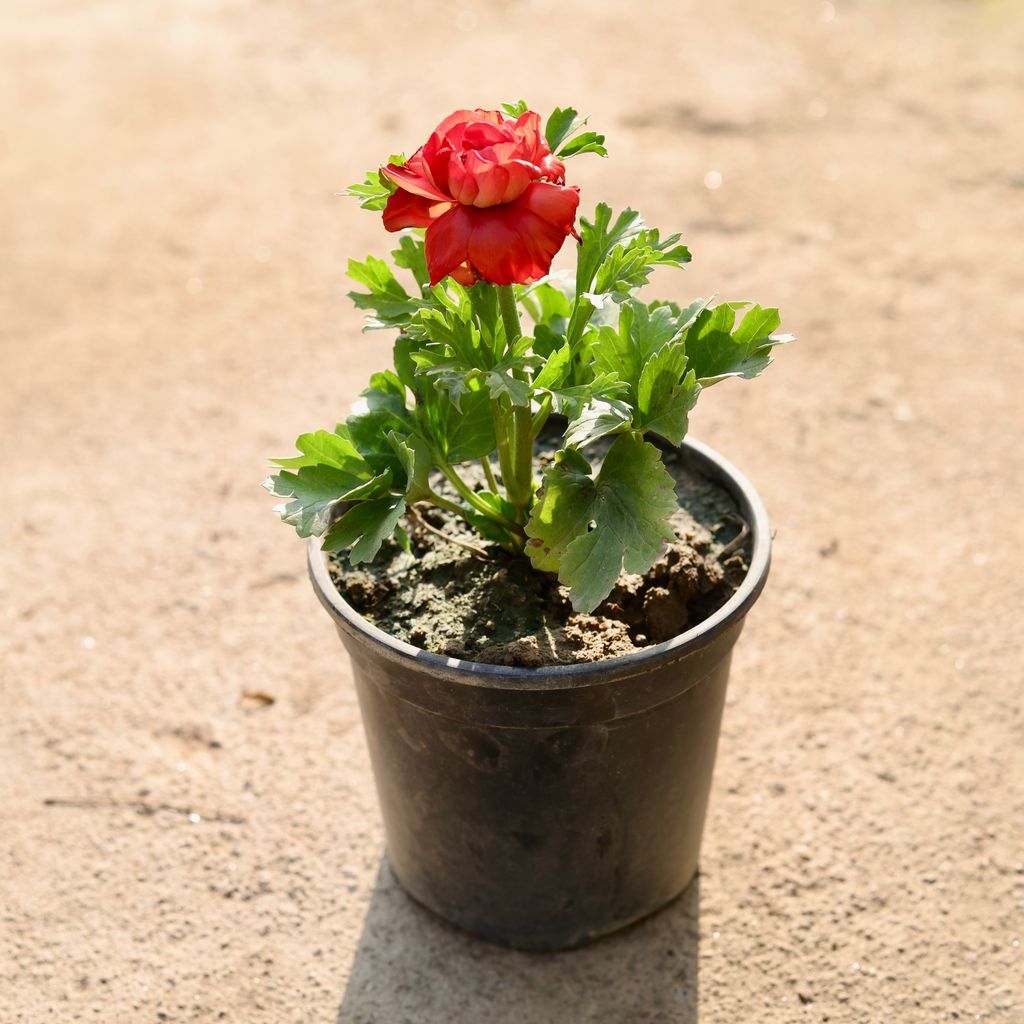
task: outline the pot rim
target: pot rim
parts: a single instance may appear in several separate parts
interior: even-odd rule
[[[444,656],[418,648],[387,633],[364,618],[342,596],[331,579],[319,537],[310,537],[307,549],[309,575],[319,599],[338,626],[390,659],[404,663],[415,662],[419,667],[471,686],[497,689],[511,683],[515,688],[552,690],[566,689],[606,680],[609,676],[632,675],[663,662],[682,660],[707,646],[719,635],[743,619],[764,588],[770,566],[771,532],[766,509],[750,481],[732,464],[707,444],[688,437],[677,447],[664,443],[663,448],[684,453],[700,472],[723,485],[737,503],[752,535],[749,568],[740,586],[725,604],[701,623],[668,640],[634,652],[594,662],[533,667],[495,665]]]

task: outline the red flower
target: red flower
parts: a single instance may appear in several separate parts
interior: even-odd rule
[[[536,113],[529,111],[512,120],[498,111],[458,110],[443,121],[403,167],[391,164],[381,169],[398,187],[386,204],[382,221],[389,232],[409,227],[426,227],[425,252],[432,285],[449,275],[466,286],[480,279],[502,285],[531,282],[549,273],[551,261],[573,229],[579,198],[578,188],[564,186],[564,165],[551,154]]]

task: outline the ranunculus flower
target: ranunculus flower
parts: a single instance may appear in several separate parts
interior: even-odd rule
[[[573,229],[579,198],[578,188],[564,186],[564,164],[553,156],[541,130],[540,116],[531,110],[512,120],[499,111],[458,110],[444,120],[403,166],[390,164],[381,171],[399,187],[390,197],[383,212],[384,227],[391,232],[410,227],[425,227],[425,253],[432,285],[449,275],[466,286],[480,279],[501,285],[531,282],[549,273],[551,261]]]

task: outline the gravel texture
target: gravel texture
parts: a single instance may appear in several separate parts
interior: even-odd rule
[[[1024,10],[1009,2],[659,3],[375,4],[9,0],[0,7],[0,98],[6,133],[0,156],[0,400],[7,510],[0,529],[0,1021],[521,1024],[1021,1021],[1024,1017],[1024,736],[1022,721],[1024,265]],[[302,547],[273,517],[258,483],[268,455],[285,454],[299,431],[334,423],[389,348],[381,335],[361,336],[340,275],[346,259],[387,246],[377,222],[334,194],[383,155],[414,147],[450,108],[523,95],[540,110],[571,102],[594,112],[615,157],[573,162],[586,210],[599,198],[640,206],[654,224],[682,227],[696,254],[692,268],[656,281],[680,300],[706,293],[778,303],[799,340],[756,385],[726,383],[704,398],[691,426],[754,478],[777,527],[774,574],[737,648],[699,881],[668,911],[631,931],[570,955],[510,954],[453,931],[407,901],[390,875],[347,661],[305,578]]]

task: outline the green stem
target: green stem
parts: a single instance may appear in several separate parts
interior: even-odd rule
[[[515,479],[514,470],[505,415],[498,400],[492,398],[491,403],[499,461],[507,498],[511,503],[515,504]]]
[[[438,465],[441,471],[467,503],[476,511],[497,523],[506,529],[518,534],[522,534],[522,527],[496,512],[485,502],[478,497],[458,475],[454,468],[446,463],[442,462]]]
[[[515,434],[514,441],[515,471],[519,499],[516,503],[518,510],[517,518],[520,523],[525,524],[530,503],[532,499],[532,475],[533,451],[532,418],[529,408],[517,407],[514,411]]]
[[[542,400],[538,411],[532,420],[531,437],[535,440],[543,428],[550,414],[552,406],[552,399],[550,394],[546,394]]]
[[[489,456],[485,456],[480,460],[489,489],[494,494],[498,495],[498,485],[491,465]]]
[[[506,351],[510,350],[522,335],[520,320],[513,285],[500,285],[496,287],[499,307],[505,330],[506,340]]]
[[[466,509],[430,490],[421,500],[426,501],[445,509],[457,515],[476,530],[476,526],[466,517]],[[525,538],[518,532],[512,533],[511,530],[509,540],[505,542],[498,542],[500,546],[514,554],[521,554]],[[423,523],[430,529],[429,524]],[[491,514],[489,518],[495,518]],[[456,540],[455,543],[462,543]]]
[[[502,459],[503,434],[505,451],[502,469],[509,501],[517,507],[517,519],[520,525],[525,524],[533,496],[532,477],[533,438],[532,433],[532,417],[529,407],[516,407],[512,414],[512,437],[505,434],[508,419],[503,414],[501,423],[496,422],[499,452],[499,459]],[[523,334],[513,285],[497,286],[498,301],[506,336],[506,350],[511,350]],[[525,374],[520,371],[515,373],[516,378],[526,380]]]

